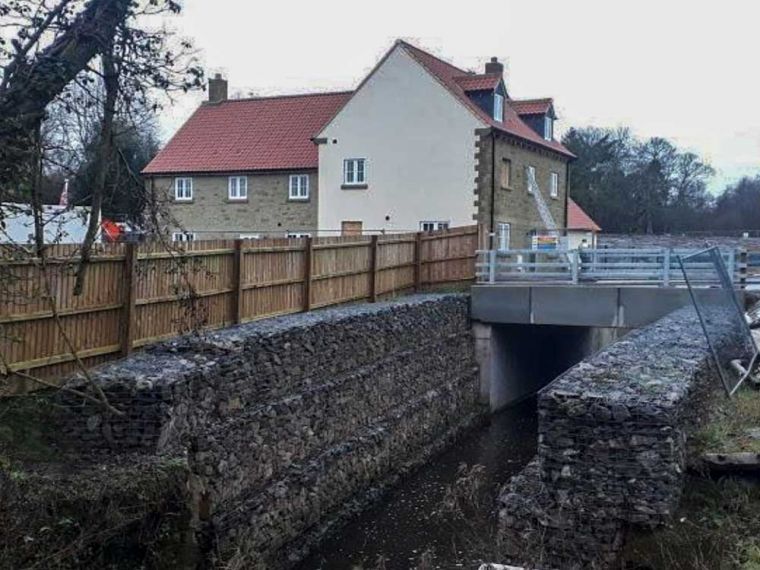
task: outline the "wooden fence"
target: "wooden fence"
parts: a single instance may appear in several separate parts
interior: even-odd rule
[[[42,378],[60,378],[76,369],[74,351],[87,367],[129,354],[131,350],[193,330],[214,328],[360,300],[374,301],[381,297],[441,285],[474,281],[478,231],[476,225],[428,234],[418,233],[392,235],[289,239],[190,241],[181,252],[170,251],[158,244],[113,244],[99,246],[88,270],[81,295],[74,295],[77,246],[57,245],[51,251],[43,271],[37,258],[0,258],[3,284],[0,288],[0,396],[3,392],[3,377],[14,380],[6,383],[5,394],[29,390],[33,384],[13,372],[27,373]],[[56,303],[53,312],[50,299]]]

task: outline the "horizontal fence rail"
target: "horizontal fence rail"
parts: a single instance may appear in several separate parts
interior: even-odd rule
[[[476,268],[477,282],[482,283],[513,282],[541,282],[579,284],[598,284],[621,283],[658,286],[685,286],[685,281],[678,260],[679,256],[693,255],[694,250],[676,249],[591,249],[569,250],[525,250],[478,250]],[[722,255],[727,268],[736,285],[745,286],[752,283],[757,269],[744,250],[724,250]],[[693,284],[712,285],[715,278],[712,264],[689,260],[690,277]]]
[[[27,391],[30,385],[13,372],[29,373],[41,378],[58,378],[76,370],[75,357],[89,367],[128,354],[134,349],[187,332],[215,328],[361,300],[374,301],[382,297],[433,287],[474,281],[478,231],[477,225],[429,233],[289,239],[213,240],[182,243],[183,250],[172,251],[162,244],[99,244],[91,260],[81,294],[74,295],[78,246],[56,245],[50,249],[43,268],[39,259],[0,247],[0,354],[0,396],[3,392],[2,378],[14,377],[4,392]]]

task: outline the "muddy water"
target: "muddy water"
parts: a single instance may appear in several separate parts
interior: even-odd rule
[[[531,399],[492,416],[490,422],[443,452],[389,493],[382,502],[353,521],[340,533],[323,543],[322,547],[299,566],[298,570],[318,570],[369,569],[377,567],[377,558],[384,557],[386,570],[403,570],[416,567],[425,552],[432,568],[477,568],[477,561],[482,552],[474,552],[463,545],[463,539],[481,531],[485,537],[491,530],[491,523],[486,516],[476,522],[443,517],[440,512],[445,491],[457,478],[461,463],[483,465],[486,488],[489,495],[484,503],[493,508],[497,488],[519,470],[535,455],[537,420],[535,399]],[[473,528],[473,523],[484,528]]]

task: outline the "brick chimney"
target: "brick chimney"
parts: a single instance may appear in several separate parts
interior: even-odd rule
[[[486,63],[485,68],[485,74],[494,74],[498,75],[503,76],[504,70],[504,65],[499,61],[497,57],[492,57],[490,61]]]
[[[221,73],[217,73],[214,77],[209,80],[208,88],[209,96],[209,102],[214,103],[219,103],[228,99],[228,81],[222,77]]]

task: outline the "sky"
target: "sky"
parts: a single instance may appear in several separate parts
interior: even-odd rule
[[[760,174],[760,75],[758,29],[760,2],[753,0],[517,0],[481,0],[477,2],[413,0],[337,0],[261,2],[246,0],[185,0],[185,11],[169,23],[182,36],[192,39],[207,73],[223,73],[230,81],[230,94],[242,96],[353,89],[399,37],[464,68],[479,71],[493,55],[505,62],[507,89],[513,98],[552,96],[559,116],[558,133],[571,126],[629,126],[640,137],[662,136],[708,160],[718,172],[709,189],[717,192],[743,176]],[[164,138],[170,137],[205,97],[198,93],[182,96],[162,113],[161,127]]]

